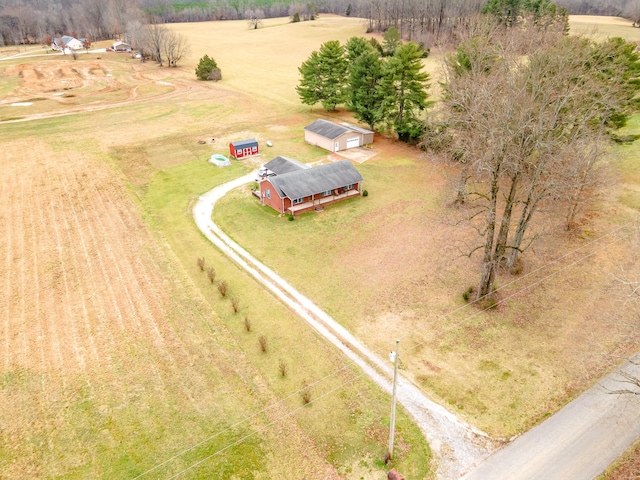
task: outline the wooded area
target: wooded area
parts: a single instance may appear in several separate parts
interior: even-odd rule
[[[285,0],[222,0],[173,2],[169,0],[0,0],[0,46],[45,43],[45,39],[64,34],[96,40],[118,38],[140,23],[161,23],[266,18],[298,15],[301,20],[310,20],[319,12],[366,18],[371,31],[385,31],[392,26],[396,27],[404,39],[421,42],[428,46],[446,41],[450,34],[461,25],[466,25],[472,16],[479,12],[487,2],[483,0],[325,0],[307,1]],[[640,19],[640,0],[602,0],[596,1],[562,0],[556,3],[574,14],[623,15],[629,18]]]

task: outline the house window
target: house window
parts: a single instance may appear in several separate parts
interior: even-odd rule
[[[322,196],[325,197],[332,195],[332,190],[330,190],[322,192]]]
[[[271,199],[271,196],[270,189],[267,188],[266,191],[266,197],[269,199]]]
[[[354,188],[354,184],[350,184],[344,187],[345,192],[346,191],[350,190]]]
[[[292,200],[292,205],[296,205],[304,202],[304,198],[297,198]]]

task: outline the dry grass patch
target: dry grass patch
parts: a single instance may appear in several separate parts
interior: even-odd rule
[[[569,15],[570,32],[573,34],[586,35],[591,36],[597,39],[604,39],[612,37],[622,37],[629,41],[635,42],[640,41],[640,29],[632,27],[632,21],[619,17],[599,16],[577,15]]]

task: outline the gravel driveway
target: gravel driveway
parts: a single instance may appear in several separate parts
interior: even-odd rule
[[[378,357],[338,323],[274,272],[252,256],[225,234],[213,223],[212,214],[216,201],[233,189],[254,181],[256,171],[217,187],[199,197],[193,209],[194,218],[198,227],[209,240],[232,260],[244,269],[356,364],[378,385],[391,395],[391,382],[393,371],[389,362]],[[401,375],[398,382],[398,401],[413,418],[427,439],[438,462],[437,478],[444,480],[456,480],[489,455],[493,448],[491,441],[485,434],[458,419],[455,415],[426,397],[423,392]]]

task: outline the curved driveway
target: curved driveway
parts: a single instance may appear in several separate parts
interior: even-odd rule
[[[193,209],[195,222],[204,235],[227,256],[245,270],[335,346],[346,356],[357,365],[378,385],[386,392],[391,393],[391,382],[393,371],[390,365],[372,352],[333,319],[274,272],[252,256],[225,234],[212,220],[213,209],[216,202],[231,190],[255,180],[256,171],[219,186],[199,197]],[[428,441],[438,461],[437,477],[444,480],[458,479],[490,453],[491,445],[486,435],[463,422],[446,409],[430,400],[411,382],[399,375],[398,386],[398,400],[419,426]]]

